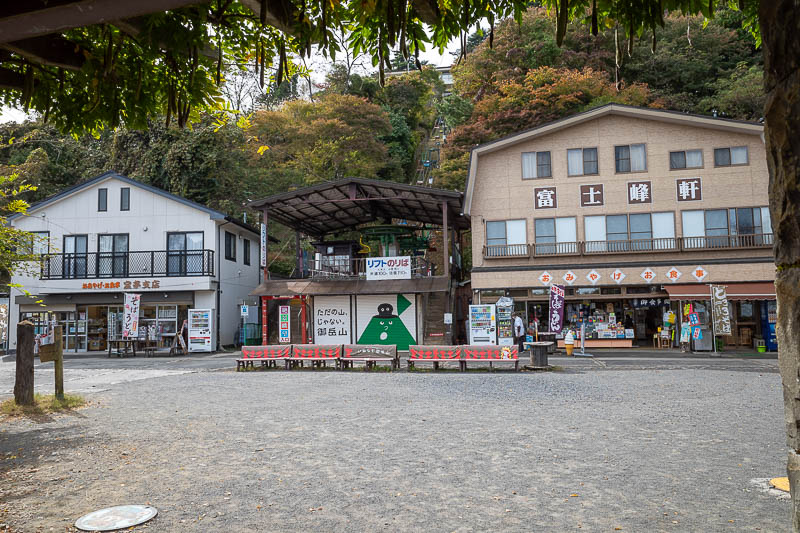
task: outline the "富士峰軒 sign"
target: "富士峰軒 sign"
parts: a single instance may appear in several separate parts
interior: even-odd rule
[[[411,256],[400,256],[398,257],[375,257],[366,259],[366,276],[367,280],[411,279]]]

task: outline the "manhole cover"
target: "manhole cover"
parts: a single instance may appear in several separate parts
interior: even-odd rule
[[[154,507],[143,505],[121,505],[107,508],[95,511],[83,516],[76,521],[75,527],[84,531],[112,531],[129,527],[141,524],[150,520],[156,516],[158,511]]]

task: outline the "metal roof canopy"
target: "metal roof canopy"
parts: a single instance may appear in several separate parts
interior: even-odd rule
[[[440,226],[443,222],[443,204],[447,203],[448,223],[454,230],[466,230],[470,228],[469,218],[463,214],[463,192],[453,191],[416,186],[381,180],[358,178],[346,178],[341,180],[323,183],[251,202],[250,207],[264,211],[270,221],[275,220],[291,228],[312,236],[319,237],[332,233],[353,229],[360,225],[382,219],[401,219]]]

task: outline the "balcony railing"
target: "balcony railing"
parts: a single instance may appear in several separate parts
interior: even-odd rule
[[[58,279],[80,279],[138,277],[208,276],[214,276],[214,250],[167,251],[167,250],[155,251],[71,253],[51,254],[42,257],[41,270],[41,279],[47,280]]]
[[[688,237],[682,237],[682,246],[684,250],[705,249],[731,249],[771,247],[774,244],[773,233],[767,234],[752,234]]]
[[[313,279],[337,279],[341,280],[354,279],[366,279],[366,258],[332,257],[323,257],[315,262],[309,272],[309,277]],[[436,265],[419,256],[411,256],[411,278],[418,278],[430,277],[435,275]]]
[[[587,254],[610,253],[631,253],[650,252],[673,251],[678,250],[678,244],[676,238],[657,238],[653,239],[614,240],[604,241],[587,241],[583,243],[584,253]]]
[[[518,258],[526,258],[531,256],[531,250],[535,257],[552,256],[615,254],[646,253],[709,250],[771,248],[774,242],[773,234],[769,234],[756,234],[668,238],[596,241],[503,245],[484,245],[483,250],[483,257],[489,259]]]
[[[533,246],[535,256],[573,255],[580,255],[581,251],[580,243],[576,242],[560,242],[558,243],[535,243]]]
[[[509,258],[530,257],[530,248],[528,244],[506,244],[502,245],[484,245],[484,257],[491,258]]]

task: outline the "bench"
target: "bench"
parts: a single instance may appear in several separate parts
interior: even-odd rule
[[[467,362],[472,361],[480,362],[483,361],[488,361],[490,370],[493,370],[493,363],[500,362],[509,363],[513,362],[515,371],[519,371],[518,346],[475,345],[470,345],[461,347],[461,354],[460,367],[463,372],[467,369]]]
[[[327,366],[327,361],[333,361],[339,368],[339,360],[342,350],[342,345],[292,344],[292,353],[290,357],[284,358],[286,369],[297,367],[298,365],[302,367],[306,361],[310,361],[313,367],[319,368],[323,366]]]
[[[284,360],[292,355],[292,345],[266,345],[264,346],[242,346],[242,357],[237,360],[237,372],[241,369],[254,368],[254,361],[260,361],[262,367],[275,367],[278,360]]]
[[[408,371],[413,370],[416,363],[424,362],[433,364],[433,369],[438,370],[440,362],[453,361],[460,361],[461,351],[460,346],[448,345],[411,345],[409,348]]]
[[[342,351],[340,362],[341,368],[352,368],[354,362],[363,362],[365,371],[375,367],[378,362],[388,362],[392,371],[399,368],[399,359],[396,345],[344,345]]]

